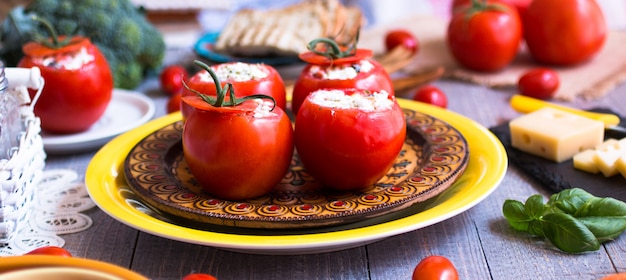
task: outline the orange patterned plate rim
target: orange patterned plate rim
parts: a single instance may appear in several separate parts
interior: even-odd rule
[[[180,120],[158,129],[145,137],[132,148],[124,162],[124,174],[131,190],[143,201],[169,218],[216,225],[245,228],[296,229],[331,226],[350,223],[397,212],[433,197],[450,187],[464,171],[469,161],[469,148],[466,140],[458,130],[438,118],[409,109],[404,109],[407,122],[407,138],[400,154],[390,171],[370,189],[357,192],[339,192],[326,190],[307,174],[295,152],[289,171],[281,183],[268,195],[245,201],[230,201],[217,198],[203,191],[190,173],[184,160],[181,141],[183,125]]]

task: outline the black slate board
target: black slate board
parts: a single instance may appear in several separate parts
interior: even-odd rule
[[[555,193],[565,189],[576,187],[584,189],[595,196],[604,197],[612,197],[626,202],[626,179],[619,174],[609,178],[604,177],[601,173],[593,174],[578,170],[574,168],[572,160],[565,161],[561,163],[557,163],[517,150],[511,146],[510,135],[510,131],[507,123],[489,129],[500,139],[505,148],[510,162],[526,172],[540,183],[551,192]],[[610,130],[605,130],[605,139],[612,138],[620,139],[626,137],[626,133]],[[591,111],[614,113],[613,111],[598,108]],[[621,121],[619,126],[626,126],[626,118],[620,117]]]

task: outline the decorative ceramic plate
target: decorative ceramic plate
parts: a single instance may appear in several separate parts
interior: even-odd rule
[[[65,257],[42,255],[26,255],[24,256],[18,256],[2,257],[2,261],[0,261],[0,279],[3,279],[3,275],[10,272],[15,273],[19,271],[26,273],[31,270],[36,270],[46,268],[67,268],[68,270],[60,270],[50,271],[47,277],[29,278],[21,278],[24,279],[61,279],[56,277],[61,277],[55,274],[67,273],[69,270],[76,269],[82,270],[82,277],[70,279],[94,279],[92,274],[88,274],[89,272],[94,273],[101,277],[97,279],[114,279],[137,280],[147,280],[148,278],[122,267],[109,263],[93,260],[75,257],[69,258]],[[72,271],[72,276],[77,276],[78,271]],[[21,279],[19,278],[10,278],[13,279]]]
[[[80,152],[99,148],[114,137],[120,134],[143,124],[152,118],[155,112],[155,106],[153,101],[139,92],[117,89],[114,88],[111,101],[104,114],[91,128],[86,131],[79,133],[63,135],[51,134],[43,132],[42,137],[44,148],[47,153],[52,153],[56,154]]]
[[[215,52],[213,47],[217,40],[219,35],[219,32],[212,32],[204,35],[197,41],[194,47],[195,52],[200,56],[217,63],[233,62],[234,61],[249,63],[263,63],[276,66],[298,63],[303,63],[297,56],[282,56],[260,57],[249,57],[233,56],[226,54]]]
[[[326,226],[348,223],[383,215],[398,211],[437,195],[453,184],[466,167],[469,159],[467,143],[462,135],[455,129],[437,118],[411,110],[404,109],[407,125],[407,137],[395,163],[388,173],[371,188],[357,192],[341,192],[325,190],[306,172],[295,152],[289,171],[275,190],[264,196],[244,201],[232,201],[222,200],[203,191],[190,172],[182,153],[182,140],[183,122],[179,121],[157,130],[142,140],[130,151],[125,163],[125,175],[131,189],[146,203],[153,207],[171,215],[195,221],[219,225],[254,228],[300,228]]]
[[[90,195],[100,209],[112,217],[127,225],[144,232],[174,240],[216,247],[239,252],[262,254],[304,254],[326,252],[351,248],[371,243],[382,239],[422,228],[448,219],[462,213],[482,201],[498,187],[507,170],[507,157],[501,142],[488,130],[472,120],[448,110],[403,99],[397,99],[402,107],[429,115],[441,120],[457,130],[466,139],[469,149],[469,161],[464,172],[453,185],[437,196],[402,210],[389,214],[356,222],[319,228],[295,229],[255,229],[221,226],[204,223],[183,222],[171,219],[159,211],[141,202],[140,198],[131,190],[124,176],[124,166],[126,158],[135,145],[158,130],[181,119],[180,113],[159,118],[117,137],[100,149],[93,158],[86,171],[85,182]]]

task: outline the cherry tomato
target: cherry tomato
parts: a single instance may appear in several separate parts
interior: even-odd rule
[[[198,273],[191,273],[193,274],[189,274],[183,277],[182,280],[217,280],[217,278],[213,276],[208,274]]]
[[[510,5],[516,8],[520,16],[520,18],[523,18],[526,11],[532,0],[489,0],[487,1],[502,3]],[[456,10],[457,12],[461,6],[470,5],[472,0],[453,0],[451,7],[452,12],[453,14]]]
[[[388,52],[399,46],[401,46],[409,50],[414,54],[418,52],[419,48],[419,43],[415,36],[410,32],[406,30],[402,29],[396,29],[388,32],[385,37],[385,43],[386,51]]]
[[[565,66],[577,64],[588,60],[600,50],[606,40],[607,34],[607,26],[602,11],[596,2],[592,0],[535,0],[529,6],[524,19],[524,37],[529,51],[533,58],[542,63]]]
[[[65,257],[72,257],[72,256],[68,251],[63,248],[55,246],[43,246],[45,247],[40,247],[33,250],[29,252],[25,253],[25,255],[47,255]]]
[[[286,92],[283,80],[275,68],[269,65],[261,64],[251,64],[239,62],[231,62],[211,66],[211,68],[218,76],[223,86],[226,82],[232,85],[238,97],[242,97],[257,94],[262,94],[272,96],[278,105],[282,110],[286,110]],[[212,78],[206,70],[200,70],[186,81],[188,86],[207,95],[216,96],[216,88]],[[182,108],[183,120],[187,117],[190,109],[183,103]],[[194,95],[191,91],[184,89],[183,96]],[[236,73],[248,73],[240,76]],[[249,73],[263,73],[262,74],[253,75]]]
[[[64,134],[81,132],[90,128],[104,113],[112,97],[113,85],[113,77],[106,59],[99,50],[89,39],[82,37],[73,37],[70,44],[56,49],[45,46],[39,43],[33,42],[28,43],[23,46],[24,57],[18,63],[18,67],[30,68],[37,67],[41,70],[41,74],[45,81],[41,94],[34,108],[34,112],[41,120],[41,128],[45,131],[52,133]],[[35,95],[31,92],[31,98]]]
[[[459,278],[458,272],[451,261],[445,257],[441,256],[433,255],[427,257],[420,261],[413,271],[412,280],[458,280]]]
[[[461,66],[471,70],[487,72],[498,71],[510,64],[517,54],[522,37],[522,25],[518,14],[511,6],[490,2],[472,2],[472,6],[462,6],[453,16],[448,26],[447,35],[447,43],[452,55]]]
[[[546,68],[534,68],[523,74],[518,81],[518,87],[520,94],[540,99],[549,99],[553,97],[560,83],[558,74],[553,70]]]
[[[406,133],[406,125],[403,112],[397,103],[394,96],[390,96],[385,92],[371,92],[366,90],[352,89],[342,90],[321,90],[311,93],[304,101],[296,117],[294,136],[296,149],[304,167],[318,182],[327,187],[339,190],[353,190],[366,188],[371,186],[384,176],[393,164],[403,145]],[[327,101],[327,99],[346,100],[346,96],[351,97],[375,98],[377,93],[379,98],[389,102],[389,107],[368,110],[356,107],[346,107]]]
[[[172,95],[183,90],[183,82],[187,77],[187,70],[183,67],[179,65],[170,65],[162,69],[159,78],[161,87],[168,95]]]
[[[626,280],[626,273],[616,273],[612,274],[603,277],[599,280]]]
[[[429,85],[418,89],[413,97],[413,100],[422,102],[430,104],[444,108],[447,108],[447,98],[444,92],[435,86]]]
[[[241,98],[225,98],[223,91],[217,91],[216,100],[224,99],[223,104],[210,103],[196,95],[183,96],[182,99],[192,110],[185,121],[182,136],[183,154],[191,172],[200,185],[209,193],[227,200],[242,200],[262,195],[272,190],[285,175],[291,162],[294,149],[292,124],[286,113],[271,100],[259,99],[255,95]],[[200,64],[206,69],[210,69],[207,65]]]
[[[300,55],[300,58],[308,63],[303,69],[296,81],[294,85],[292,99],[292,112],[297,113],[305,99],[310,93],[319,89],[346,89],[355,88],[368,90],[377,92],[383,90],[392,95],[394,94],[392,83],[389,75],[380,64],[371,58],[373,54],[371,50],[357,49],[356,53],[351,56],[335,59],[329,59],[321,55],[311,52],[307,52]],[[340,76],[336,73],[345,73]]]
[[[182,91],[177,93],[176,93],[169,97],[166,107],[167,111],[167,113],[171,113],[176,112],[181,110],[181,106],[182,102],[181,100],[182,96]]]

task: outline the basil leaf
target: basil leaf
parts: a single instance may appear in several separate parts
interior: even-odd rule
[[[543,215],[545,210],[545,206],[543,200],[543,196],[537,194],[529,197],[524,204],[527,214],[536,219],[540,219]]]
[[[520,201],[514,200],[506,200],[503,205],[503,214],[506,219],[513,228],[517,230],[524,231],[528,231],[529,222],[533,220],[531,216],[526,213],[524,205]]]
[[[563,213],[549,213],[544,215],[542,220],[544,236],[551,241],[557,248],[569,253],[579,253],[589,251],[594,251],[599,249],[600,243],[592,232],[581,222],[570,215]]]
[[[600,242],[611,240],[620,235],[626,228],[626,203],[612,198],[599,198],[595,197],[585,203],[573,216],[578,219],[589,228]]]
[[[608,197],[609,198],[599,198],[595,197],[589,200],[584,204],[573,214],[576,217],[601,216],[626,216],[626,203],[616,199]]]
[[[550,208],[550,212],[559,212],[561,211],[568,214],[573,214],[580,208],[589,200],[595,197],[583,189],[577,188],[572,188],[564,190],[552,195],[547,203],[548,207]]]
[[[577,219],[590,230],[594,235],[599,242],[603,242],[612,240],[618,237],[626,228],[626,220],[623,216],[611,217],[581,217]]]

